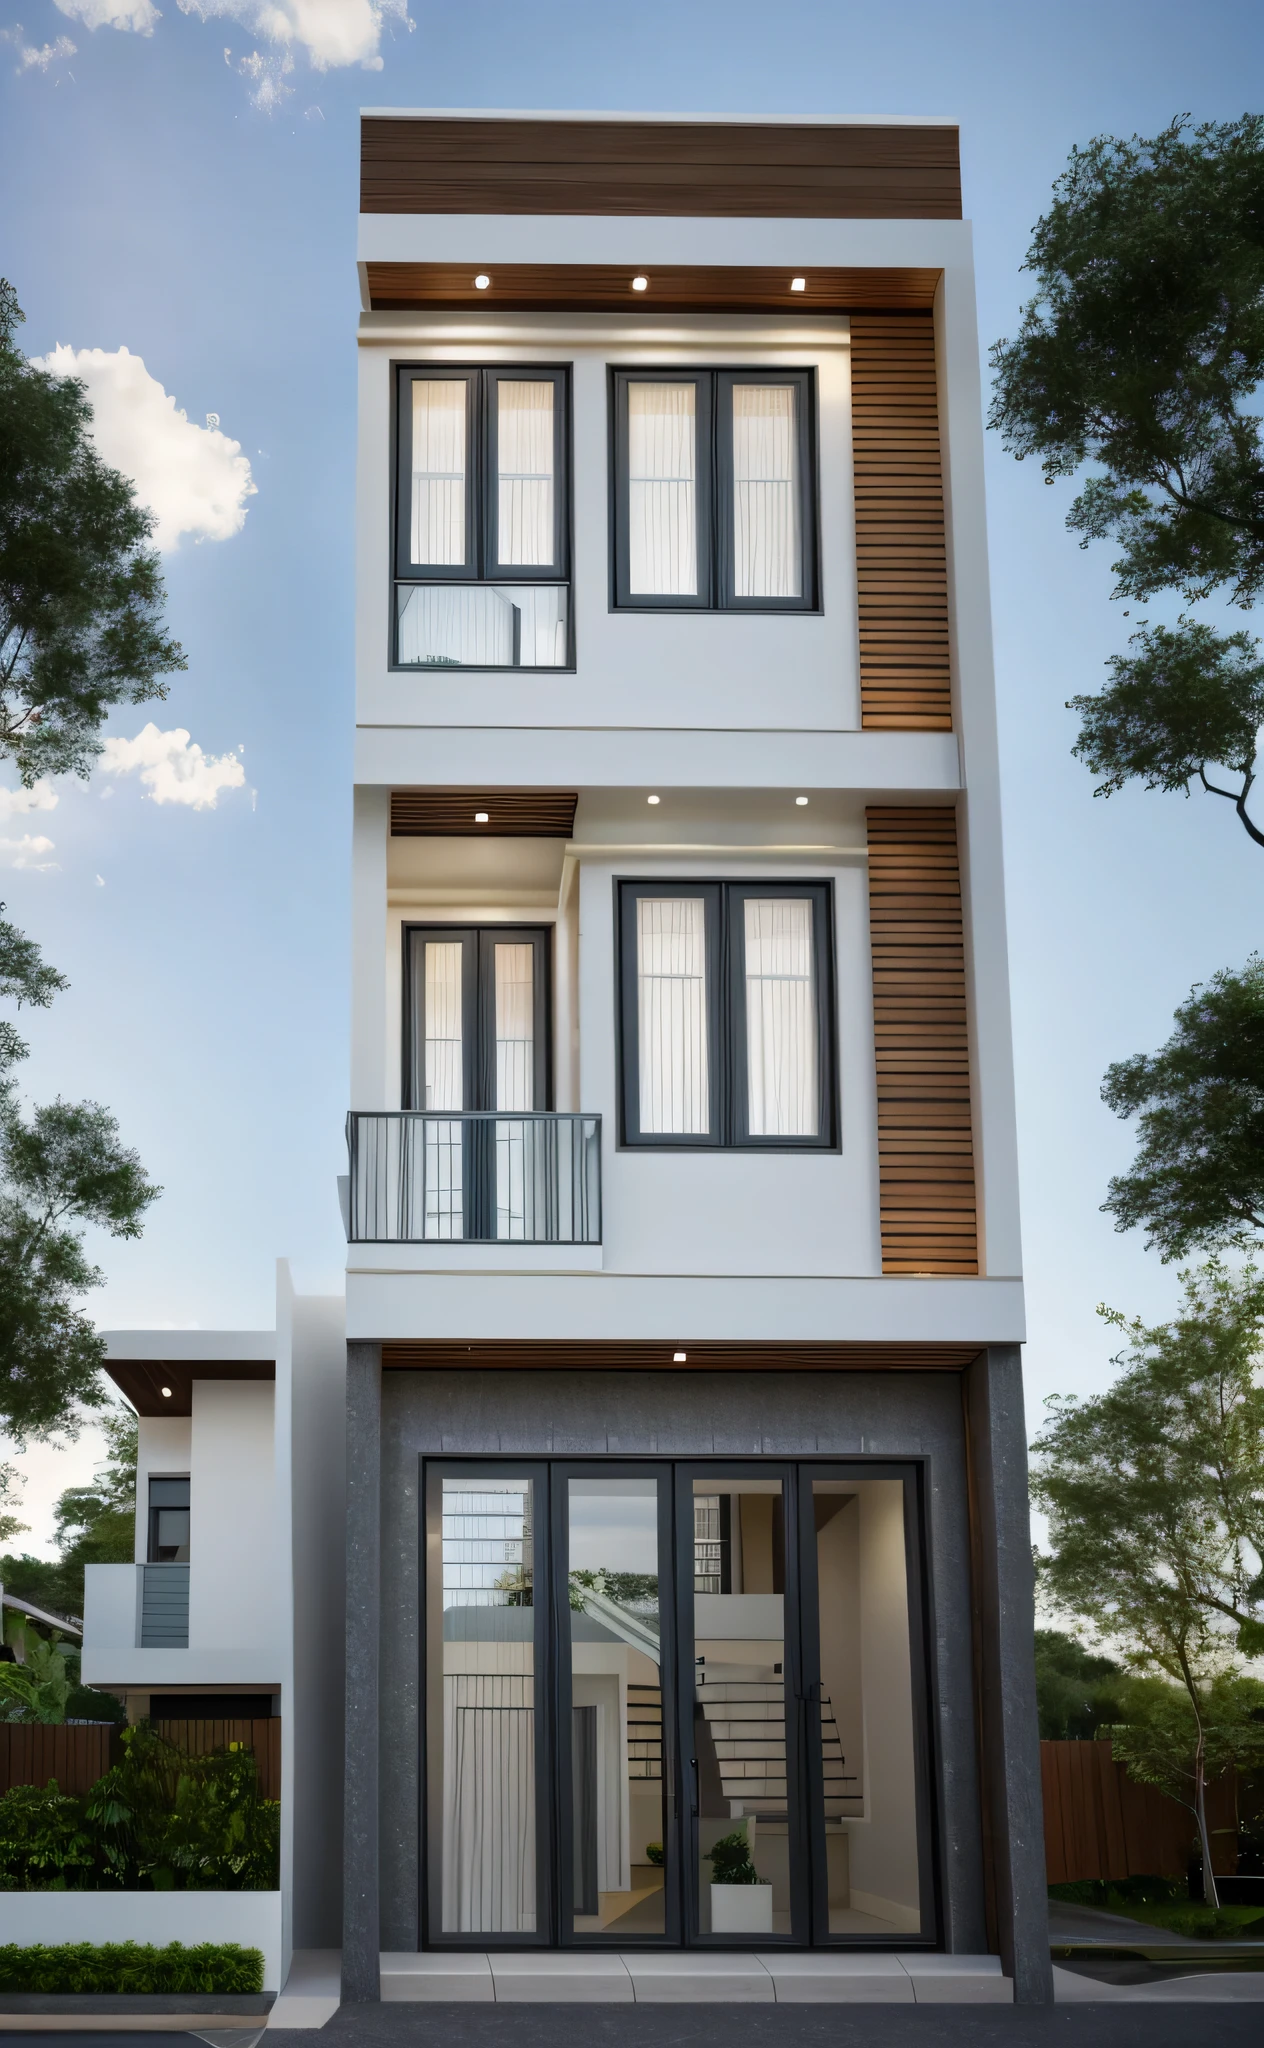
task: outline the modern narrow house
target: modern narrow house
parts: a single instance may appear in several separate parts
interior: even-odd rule
[[[951,125],[388,111],[362,118],[353,1027],[347,1216],[348,1470],[344,1995],[397,1996],[485,1995],[529,1972],[540,1996],[581,1971],[663,1997],[795,1971],[803,1954],[861,1952],[1026,2001],[1049,1996],[1020,1372],[1023,1316],[974,283]]]
[[[341,1946],[344,1998],[1050,1998],[1020,1356],[1023,1309],[974,282],[955,127],[934,123],[371,111],[362,118],[353,957],[345,1308],[281,1293],[275,1334],[116,1334],[109,1369],[142,1414],[136,1564],[89,1570],[84,1675],[127,1694],[132,1714],[246,1704],[281,1720],[283,1835],[280,1952]]]

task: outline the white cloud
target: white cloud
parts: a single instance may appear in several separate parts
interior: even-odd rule
[[[16,817],[27,815],[34,811],[47,811],[56,808],[59,800],[57,793],[45,778],[40,778],[33,787],[13,789],[0,786],[0,823]]]
[[[78,21],[91,30],[104,26],[150,35],[156,22],[161,18],[160,11],[150,0],[55,0],[55,4],[64,15]]]
[[[55,64],[66,60],[76,54],[76,46],[65,36],[59,36],[55,42],[36,47],[25,43],[23,28],[16,24],[10,28],[0,31],[0,41],[10,41],[17,49],[19,61],[18,68],[19,73],[35,70],[45,73]]]
[[[54,842],[42,835],[34,836],[28,833],[19,838],[0,837],[0,864],[19,869],[32,868],[45,870],[56,867],[57,863],[39,857],[54,852]]]
[[[120,775],[138,771],[154,803],[175,803],[196,809],[216,807],[220,791],[245,786],[243,763],[233,753],[217,757],[207,756],[186,730],[179,727],[163,733],[151,720],[134,739],[106,738],[100,765],[106,773]]]
[[[382,69],[381,42],[384,29],[395,23],[412,30],[406,0],[178,0],[182,11],[202,19],[227,18],[240,22],[250,33],[284,49],[302,48],[314,69],[325,70],[355,65],[374,70]]]
[[[93,409],[92,438],[105,461],[134,480],[139,501],[150,508],[156,516],[155,542],[161,549],[173,549],[183,534],[222,541],[241,530],[246,516],[246,499],[256,492],[248,459],[241,453],[241,445],[218,429],[192,423],[140,358],[128,350],[74,349],[63,343],[35,364],[57,376],[76,376],[84,382]]]

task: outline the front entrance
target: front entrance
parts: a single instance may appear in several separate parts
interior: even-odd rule
[[[922,1467],[914,1462],[425,1461],[425,1841],[421,1940],[428,1945],[894,1945],[936,1940],[923,1554]]]

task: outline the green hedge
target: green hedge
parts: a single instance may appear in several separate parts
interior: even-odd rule
[[[249,1994],[262,1992],[264,1963],[261,1951],[232,1944],[201,1944],[189,1947],[177,1942],[161,1947],[130,1942],[121,1944],[9,1945],[0,1947],[0,1994],[175,1994],[192,1993]]]

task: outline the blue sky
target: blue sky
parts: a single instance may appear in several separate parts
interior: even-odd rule
[[[345,1107],[352,640],[351,574],[357,109],[364,104],[950,116],[961,123],[966,212],[976,223],[982,343],[1014,330],[1027,236],[1072,145],[1100,131],[1152,133],[1181,111],[1216,120],[1238,116],[1264,59],[1264,17],[1257,4],[1025,4],[751,5],[748,0],[643,0],[639,8],[474,0],[443,8],[398,0],[138,0],[0,0],[0,266],[19,288],[28,352],[128,349],[197,429],[211,412],[248,462],[256,493],[224,510],[232,453],[201,432],[206,504],[165,559],[171,626],[190,658],[165,703],[115,717],[111,733],[188,732],[154,766],[57,785],[57,806],[0,824],[0,837],[51,839],[52,849],[0,870],[0,894],[73,985],[31,1028],[27,1090],[107,1101],[165,1192],[140,1244],[98,1248],[109,1282],[91,1306],[104,1326],[270,1324],[275,1254],[292,1256],[300,1286],[334,1288],[343,1254],[334,1193]],[[1131,1136],[1097,1100],[1107,1062],[1159,1043],[1189,985],[1257,944],[1264,863],[1223,803],[1129,793],[1103,803],[1073,760],[1069,694],[1094,688],[1129,627],[1109,598],[1109,549],[1082,552],[1061,523],[1070,496],[990,446],[989,490],[1030,1324],[1028,1375],[1033,1417],[1049,1391],[1100,1385],[1113,1347],[1093,1315],[1100,1299],[1158,1318],[1174,1303],[1176,1276],[1098,1212],[1107,1178],[1131,1156]],[[28,1543],[45,1548],[48,1499],[93,1461],[90,1437],[75,1450],[29,1454]],[[215,804],[154,800],[189,775]]]

